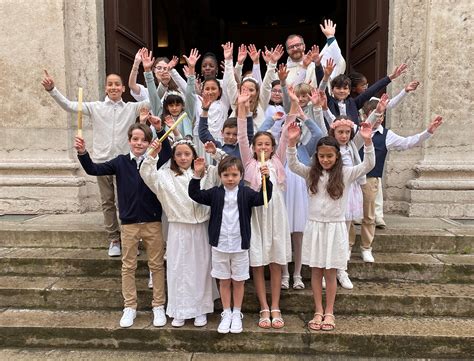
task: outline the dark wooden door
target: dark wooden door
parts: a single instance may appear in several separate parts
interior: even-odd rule
[[[348,69],[345,72],[357,71],[365,75],[368,81],[369,85],[387,74],[387,54],[388,32],[389,0],[348,0],[347,15],[347,45],[346,49]]]
[[[107,74],[114,73],[121,75],[124,80],[127,89],[123,97],[126,102],[132,99],[128,90],[128,79],[135,55],[138,49],[142,47],[152,48],[151,0],[136,0],[132,1],[124,0],[105,0],[104,4],[105,20],[106,60],[106,70]],[[138,82],[144,84],[141,67],[139,74]]]

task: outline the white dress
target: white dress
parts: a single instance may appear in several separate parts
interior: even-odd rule
[[[211,246],[209,245],[207,228],[209,216],[209,207],[196,203],[188,196],[187,189],[193,174],[191,169],[183,170],[183,174],[178,176],[168,167],[156,169],[157,159],[149,159],[143,161],[140,171],[142,177],[149,188],[157,195],[168,218],[167,257],[167,289],[168,299],[166,313],[170,317],[180,319],[189,319],[214,311],[214,300],[218,298],[218,293],[215,281],[211,276]],[[201,187],[206,189],[215,185],[216,181],[215,167],[209,167],[211,169],[201,181]]]
[[[344,190],[342,196],[335,200],[330,197],[326,190],[329,177],[329,173],[324,171],[319,180],[316,194],[309,193],[308,221],[304,232],[302,244],[302,263],[311,267],[330,269],[347,269],[347,261],[348,239],[345,221],[345,211],[349,193],[349,184],[372,169],[375,164],[375,158],[373,145],[365,148],[364,162],[354,167],[343,167],[343,176]],[[308,179],[310,168],[299,162],[296,156],[296,148],[292,147],[287,149],[287,158],[290,169],[304,178]]]
[[[262,206],[254,208],[252,212],[251,225],[250,258],[250,266],[255,267],[267,265],[273,263],[284,265],[291,261],[291,243],[290,232],[284,197],[284,193],[278,185],[277,180],[276,173],[271,159],[266,162],[270,170],[270,179],[273,184],[272,196],[267,209]]]

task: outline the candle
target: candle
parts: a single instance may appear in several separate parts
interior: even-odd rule
[[[82,87],[79,87],[78,94],[78,100],[77,105],[78,103],[77,111],[78,109],[77,118],[77,126],[78,130],[77,131],[77,135],[82,138],[82,107],[83,91]]]
[[[159,140],[160,143],[162,143],[169,135],[183,120],[187,115],[187,114],[185,111],[175,122],[165,133]],[[150,154],[152,152],[154,148],[152,147],[150,147],[147,152],[147,154]]]
[[[262,175],[262,185],[264,201],[264,207],[267,208],[268,208],[268,201],[266,185],[266,179],[265,175]],[[261,165],[262,167],[265,163],[265,152],[262,150],[260,154]]]

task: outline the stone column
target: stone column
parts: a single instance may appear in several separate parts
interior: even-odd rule
[[[3,35],[0,39],[0,96],[2,103],[0,112],[0,213],[36,213],[84,211],[97,206],[97,192],[93,178],[84,176],[77,161],[73,144],[77,117],[63,111],[46,92],[40,84],[45,68],[54,78],[57,88],[69,99],[77,99],[77,87],[84,87],[84,100],[103,99],[105,71],[105,52],[103,0],[66,1],[56,0],[33,2],[26,0],[5,0],[0,2],[0,28]],[[85,139],[91,139],[91,128],[87,118],[85,120]]]
[[[399,135],[407,136],[422,131],[437,114],[443,116],[445,124],[421,147],[402,152],[392,152],[386,165],[385,184],[386,211],[406,212],[409,216],[429,217],[433,216],[450,217],[474,217],[474,175],[473,142],[474,130],[472,124],[474,94],[472,88],[474,41],[474,25],[472,21],[474,6],[471,1],[426,0],[422,1],[390,1],[389,47],[389,71],[399,63],[406,62],[409,66],[408,73],[395,81],[388,93],[393,96],[410,80],[417,79],[422,83],[416,93],[411,93],[399,107],[391,111],[388,118],[388,126]]]

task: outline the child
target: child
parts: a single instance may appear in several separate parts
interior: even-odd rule
[[[124,299],[124,306],[123,315],[120,321],[120,327],[131,327],[136,317],[137,299],[137,293],[135,281],[135,273],[137,266],[137,253],[139,241],[141,238],[147,249],[148,263],[149,268],[153,275],[153,299],[152,304],[154,316],[153,325],[159,327],[164,326],[167,322],[164,310],[165,297],[164,280],[164,243],[161,234],[161,221],[162,207],[153,193],[144,183],[139,174],[139,168],[152,137],[151,129],[146,125],[140,124],[133,124],[128,131],[128,141],[130,148],[129,154],[120,155],[104,163],[93,163],[86,149],[85,142],[81,137],[76,137],[75,146],[78,152],[78,158],[87,174],[99,176],[106,175],[116,175],[119,210],[122,227],[122,292]],[[160,165],[169,159],[171,152],[169,144],[166,140],[163,145],[163,158]]]
[[[383,113],[377,113],[377,121],[373,124],[372,137],[375,149],[376,165],[367,175],[367,180],[366,184],[362,185],[363,199],[363,219],[361,227],[361,256],[364,262],[373,263],[374,259],[371,246],[375,235],[375,200],[378,190],[379,180],[383,175],[385,160],[387,155],[390,150],[407,150],[420,145],[432,135],[442,123],[442,116],[436,116],[425,131],[409,137],[403,137],[396,134],[392,131],[385,128],[381,125],[384,119]],[[377,104],[377,100],[372,100],[369,105],[365,107],[366,114],[374,109],[375,105]]]
[[[129,150],[126,135],[130,125],[134,123],[139,113],[140,108],[147,103],[123,102],[122,95],[125,90],[121,77],[116,74],[108,74],[105,85],[106,97],[104,101],[88,102],[83,102],[82,107],[83,114],[91,117],[93,132],[93,161],[98,162],[106,162]],[[102,204],[102,208],[107,236],[110,243],[108,255],[112,257],[121,256],[120,241],[120,232],[115,201],[114,176],[106,175],[97,178]],[[44,69],[45,75],[41,83],[45,89],[58,104],[62,108],[69,113],[77,113],[77,102],[69,100],[63,96],[55,86],[53,78]]]
[[[233,117],[229,118],[224,122],[222,130],[222,137],[223,143],[222,143],[214,138],[208,128],[208,110],[212,102],[211,98],[208,94],[204,94],[202,102],[203,108],[199,122],[199,139],[204,144],[210,141],[229,155],[240,158],[240,152],[239,145],[237,141],[237,119]],[[247,117],[247,131],[249,143],[253,137],[254,131],[252,117]]]
[[[244,85],[239,96],[237,112],[238,116],[238,138],[242,159],[245,169],[245,180],[253,190],[258,191],[261,185],[260,166],[261,152],[264,151],[264,159],[270,170],[270,179],[274,185],[272,201],[268,204],[268,208],[258,206],[252,213],[251,227],[252,231],[252,241],[250,245],[250,265],[253,269],[253,278],[257,295],[261,308],[258,326],[262,328],[281,328],[285,325],[279,308],[282,266],[291,261],[291,241],[283,190],[285,182],[285,171],[283,165],[285,161],[286,137],[283,137],[275,153],[275,140],[269,132],[257,132],[252,141],[252,150],[250,147],[246,132],[247,121],[246,116],[249,111],[249,101],[250,95]],[[269,309],[266,294],[264,271],[264,265],[270,265],[271,289],[271,309]],[[288,119],[294,119],[295,115],[288,115]],[[283,131],[287,131],[284,126]]]
[[[208,207],[195,203],[188,195],[188,186],[193,174],[193,161],[197,158],[197,154],[191,141],[183,139],[174,143],[169,167],[164,167],[156,170],[157,156],[161,148],[161,144],[158,140],[152,143],[153,150],[145,160],[140,170],[140,174],[145,182],[156,195],[161,202],[168,219],[167,260],[167,279],[168,301],[166,314],[173,318],[172,327],[182,327],[187,319],[194,318],[194,325],[198,328],[207,324],[207,313],[212,313],[214,308],[214,294],[218,293],[211,275],[211,251],[208,242],[206,223],[209,219],[209,211]],[[209,166],[208,170],[201,180],[201,186],[205,189],[215,186],[218,181],[214,166]]]
[[[194,161],[194,176],[189,185],[189,196],[196,202],[210,206],[211,212],[209,227],[209,241],[212,247],[212,276],[220,280],[219,284],[221,299],[223,307],[222,318],[217,330],[220,333],[242,333],[242,317],[241,309],[244,293],[244,281],[249,278],[249,256],[248,252],[251,236],[251,228],[250,224],[252,211],[252,207],[264,205],[263,188],[256,192],[248,187],[241,185],[241,181],[244,173],[243,164],[239,158],[227,156],[218,164],[218,172],[222,185],[206,190],[200,190],[200,180],[204,172],[204,158],[199,158]],[[272,192],[272,184],[268,176],[269,171],[267,166],[261,166],[261,173],[267,178],[266,183],[268,200],[270,200]],[[231,311],[231,299],[233,295],[233,311]]]
[[[289,140],[287,154],[290,169],[306,179],[309,193],[309,217],[303,238],[303,256],[302,263],[310,266],[312,271],[311,282],[315,306],[314,318],[307,324],[311,330],[331,330],[335,329],[334,304],[337,286],[336,275],[336,269],[347,269],[347,252],[348,248],[347,231],[345,223],[345,210],[349,194],[349,184],[372,169],[375,164],[375,159],[371,136],[370,124],[362,123],[360,132],[365,141],[365,152],[366,156],[364,162],[354,167],[343,167],[342,160],[337,141],[331,137],[324,137],[319,140],[316,153],[311,167],[305,166],[296,159],[296,147],[300,133],[299,127],[295,124],[290,125],[288,131]],[[326,280],[326,307],[323,313],[322,294],[322,280],[323,274]]]

